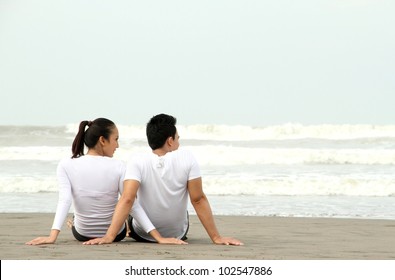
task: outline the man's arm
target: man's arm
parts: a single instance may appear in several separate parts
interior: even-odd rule
[[[203,191],[202,186],[202,181],[201,177],[188,181],[187,187],[189,192],[191,202],[203,226],[207,232],[212,241],[216,244],[229,245],[243,245],[243,243],[235,238],[227,237],[221,237],[216,227],[214,219],[209,202],[206,196]]]
[[[112,243],[115,238],[120,230],[122,226],[125,222],[132,207],[139,187],[139,182],[134,180],[124,180],[124,189],[115,209],[115,210],[111,224],[104,237],[100,238],[93,239],[83,243],[85,245],[107,244]]]

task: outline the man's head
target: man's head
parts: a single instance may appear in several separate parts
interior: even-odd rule
[[[163,147],[170,138],[174,141],[178,141],[177,136],[178,138],[176,126],[176,118],[169,115],[164,114],[160,114],[151,118],[149,122],[147,123],[146,132],[148,143],[152,150],[155,150]]]

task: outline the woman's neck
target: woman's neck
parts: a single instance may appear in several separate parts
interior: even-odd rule
[[[87,155],[96,156],[104,156],[104,155],[103,153],[98,151],[94,149],[89,149],[87,153]]]

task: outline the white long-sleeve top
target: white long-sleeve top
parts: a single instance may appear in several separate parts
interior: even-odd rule
[[[123,182],[125,171],[125,165],[122,161],[107,157],[86,155],[78,158],[61,160],[56,171],[59,185],[59,199],[52,229],[60,230],[64,223],[71,206],[72,201],[74,208],[74,225],[78,233],[87,237],[103,237],[111,223],[112,218],[119,196],[123,188]]]

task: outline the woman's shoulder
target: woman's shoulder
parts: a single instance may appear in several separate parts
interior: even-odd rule
[[[63,158],[59,161],[59,165],[65,165],[69,164],[74,160],[70,157],[66,157],[68,158]]]
[[[101,159],[107,163],[107,164],[115,166],[121,166],[121,167],[125,165],[125,162],[122,160],[116,158],[108,157],[101,157]]]
[[[117,165],[121,166],[125,165],[125,162],[119,159],[109,157],[93,156],[89,156],[85,155],[77,158],[64,158],[60,160],[59,165],[70,165],[87,164],[91,164],[95,162],[103,164],[104,163],[110,165]]]

